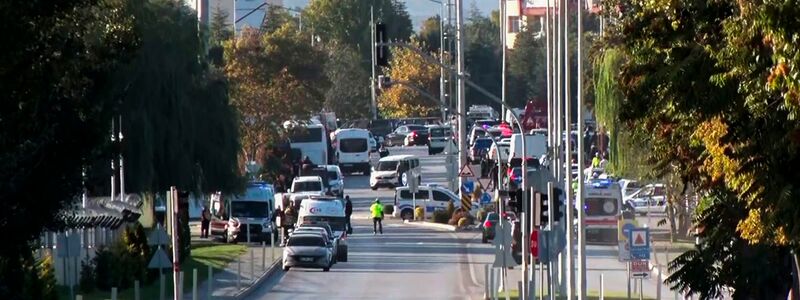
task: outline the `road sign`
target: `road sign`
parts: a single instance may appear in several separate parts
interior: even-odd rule
[[[467,163],[463,165],[459,172],[459,177],[476,177],[469,163]]]
[[[164,246],[169,244],[170,240],[164,228],[159,224],[156,229],[151,232],[148,238],[148,245],[153,246]]]
[[[649,260],[630,260],[631,268],[631,278],[649,278],[650,274],[649,264]]]
[[[637,221],[630,219],[622,219],[618,221],[618,249],[619,261],[630,261],[631,258],[628,240],[628,235],[631,229],[635,229]]]
[[[148,268],[153,269],[163,269],[172,267],[172,262],[164,251],[160,246],[156,251],[148,264]]]
[[[492,198],[490,194],[488,192],[484,192],[480,198],[480,204],[487,204],[491,203]]]
[[[628,238],[630,249],[631,259],[650,259],[650,243],[649,228],[634,228],[629,231]]]
[[[475,183],[472,181],[464,181],[462,184],[462,190],[464,193],[468,193],[470,194],[474,192],[475,187]]]

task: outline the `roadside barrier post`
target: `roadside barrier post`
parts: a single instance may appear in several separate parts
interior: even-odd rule
[[[489,268],[490,269],[488,264],[484,265],[484,299],[491,299],[490,288],[489,272]]]
[[[198,282],[198,272],[196,268],[194,269],[193,269],[192,288],[192,299],[194,300],[198,300],[198,290],[197,286]]]
[[[180,271],[179,274],[178,287],[177,292],[178,296],[177,299],[183,299],[183,295],[184,279],[184,271]]]
[[[117,296],[118,292],[117,294],[118,291],[116,287],[112,287],[111,290],[111,300],[117,300]]]
[[[136,300],[140,300],[140,282],[137,280],[135,280],[134,283],[134,299]]]
[[[236,287],[238,291],[241,287],[241,258],[237,258],[237,276]]]
[[[656,298],[657,300],[661,300],[661,289],[662,291],[661,277],[662,273],[661,272],[661,268],[659,265],[657,269],[658,271],[658,277],[656,281],[657,283],[657,291]]]
[[[255,263],[254,253],[254,249],[251,248],[247,250],[250,252],[250,273],[252,277],[253,282],[254,281],[256,276],[255,273],[254,265]]]
[[[209,300],[212,298],[212,294],[213,288],[212,289],[213,281],[213,269],[210,265],[206,268],[208,269],[207,275],[208,276],[207,283],[208,281],[207,288],[207,300]]]
[[[261,254],[261,263],[262,271],[266,270],[265,269],[265,259],[266,261],[265,255],[266,257],[265,243],[266,242],[262,241],[261,246],[262,249]]]
[[[600,275],[600,293],[599,300],[604,300],[604,275],[602,272]]]
[[[76,295],[75,300],[83,300],[83,296],[81,295]]]
[[[271,256],[272,260],[270,261],[274,261],[275,259],[275,253],[274,242],[274,238],[272,232],[270,232],[270,238]]]

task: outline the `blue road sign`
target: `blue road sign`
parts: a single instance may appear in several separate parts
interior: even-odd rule
[[[464,181],[462,184],[462,191],[466,193],[473,193],[473,192],[475,188],[475,183],[472,181]]]
[[[486,192],[484,192],[481,197],[480,200],[480,204],[487,204],[491,202],[492,198],[490,194]]]
[[[631,258],[636,259],[641,259],[650,260],[650,235],[649,228],[644,228],[635,228],[630,230],[628,234],[628,241],[630,248]]]

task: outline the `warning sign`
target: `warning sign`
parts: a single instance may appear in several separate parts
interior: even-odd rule
[[[649,228],[634,228],[629,231],[628,239],[630,252],[632,259],[650,259],[650,255]]]
[[[468,163],[463,166],[462,167],[459,173],[459,177],[476,177],[469,164]]]
[[[631,242],[633,247],[646,247],[647,245],[646,239],[645,236],[645,231],[644,231],[637,230],[632,232],[633,239]]]

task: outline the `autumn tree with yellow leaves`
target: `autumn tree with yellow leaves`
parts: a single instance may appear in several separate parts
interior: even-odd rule
[[[432,95],[438,95],[440,70],[438,66],[425,61],[423,57],[408,48],[392,48],[392,57],[389,67],[384,70],[384,74],[390,77],[393,82],[401,82],[412,85]],[[382,115],[387,118],[428,117],[439,111],[440,107],[439,103],[401,84],[393,84],[392,86],[383,90],[378,100],[378,107]],[[422,50],[421,44],[417,41],[412,41],[412,46]]]

